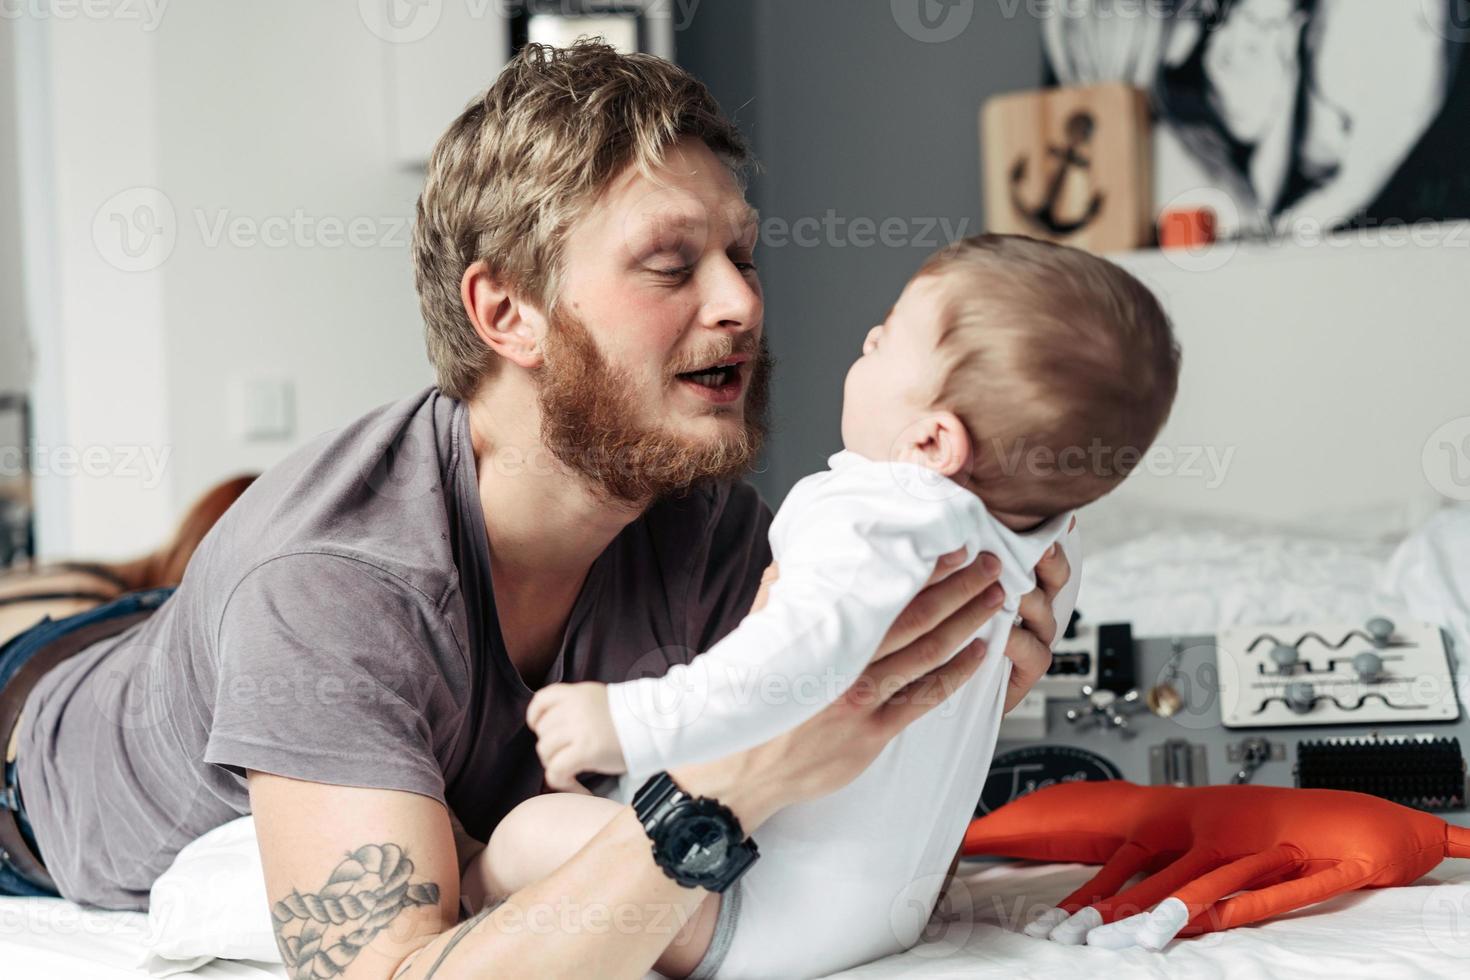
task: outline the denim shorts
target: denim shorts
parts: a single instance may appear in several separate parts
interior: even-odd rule
[[[173,586],[128,593],[89,610],[56,620],[47,616],[0,647],[0,690],[4,687],[28,660],[49,644],[75,630],[99,622],[157,608],[176,590]],[[14,810],[22,833],[33,852],[41,857],[21,797],[16,764],[5,762],[3,777],[3,788],[0,792],[0,808]],[[4,859],[0,857],[0,896],[56,896],[56,892],[23,876]],[[4,750],[12,733],[4,732],[0,734],[0,753]]]

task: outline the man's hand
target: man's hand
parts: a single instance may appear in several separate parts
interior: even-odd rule
[[[1047,672],[1052,660],[1051,648],[1059,628],[1053,610],[1055,599],[1072,577],[1072,569],[1060,545],[1054,545],[1035,567],[1037,588],[1021,599],[1019,610],[1022,622],[1010,634],[1004,653],[1013,662],[1004,710],[1011,711]],[[1068,529],[1069,533],[1076,525],[1075,516]]]
[[[626,765],[610,712],[606,684],[592,682],[550,685],[534,695],[527,712],[527,724],[537,736],[537,752],[545,770],[546,785],[552,789],[577,792],[584,791],[575,778],[581,772],[619,774],[626,771]]]

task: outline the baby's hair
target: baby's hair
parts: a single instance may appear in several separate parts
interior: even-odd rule
[[[962,419],[975,445],[970,485],[992,510],[1047,517],[1089,503],[1115,488],[1138,463],[1165,424],[1176,393],[1181,356],[1169,320],[1154,295],[1133,276],[1112,263],[1080,250],[1020,236],[991,234],[957,241],[931,256],[914,278],[939,277],[942,289],[939,351],[945,365],[934,402]]]

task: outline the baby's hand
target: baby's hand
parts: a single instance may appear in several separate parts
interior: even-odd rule
[[[626,771],[626,765],[611,717],[606,684],[591,682],[549,685],[534,695],[527,712],[527,723],[537,736],[537,752],[544,767],[546,784],[553,789],[567,791],[586,791],[575,781],[578,773],[587,771],[617,775]]]

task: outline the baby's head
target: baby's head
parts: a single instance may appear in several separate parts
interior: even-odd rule
[[[956,242],[933,255],[912,279],[882,325],[872,329],[846,379],[842,424],[844,446],[870,459],[916,462],[966,485],[1004,522],[1017,530],[1094,501],[1116,487],[1137,464],[1161,430],[1176,394],[1180,355],[1168,318],[1150,291],[1118,266],[1082,251],[1018,236],[987,235]]]

